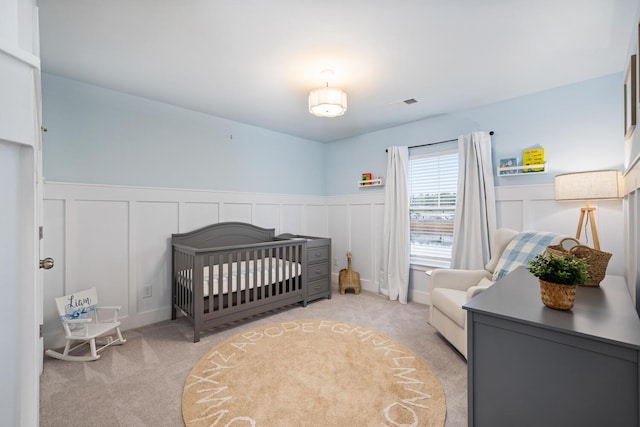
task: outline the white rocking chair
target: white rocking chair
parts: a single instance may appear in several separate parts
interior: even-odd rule
[[[66,343],[63,353],[48,349],[44,354],[57,359],[69,361],[93,361],[100,358],[99,352],[110,345],[120,345],[126,342],[122,335],[119,327],[120,323],[116,318],[120,307],[99,307],[96,288],[92,288],[87,290],[81,291],[55,299],[65,333]],[[89,342],[91,352],[90,356],[78,356],[70,355],[71,352]],[[95,347],[97,337],[103,337],[105,342],[99,342],[100,348]],[[118,338],[106,334],[111,331],[115,332]],[[81,342],[71,348],[73,342]],[[101,318],[101,313],[103,317],[109,315],[108,318]],[[105,310],[108,314],[102,314]]]

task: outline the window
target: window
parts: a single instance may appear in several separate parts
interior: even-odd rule
[[[450,266],[457,189],[458,171],[458,155],[457,150],[422,155],[412,156],[409,161],[409,194],[411,263],[434,266]]]

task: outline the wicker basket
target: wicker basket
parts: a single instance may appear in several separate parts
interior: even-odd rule
[[[566,285],[549,282],[539,279],[540,284],[541,298],[544,305],[551,308],[559,310],[570,310],[574,304],[577,285]]]
[[[576,240],[572,238],[565,238],[557,245],[550,245],[545,250],[554,256],[569,257],[573,257],[586,260],[588,267],[588,273],[591,279],[582,286],[598,286],[605,276],[608,263],[612,255],[611,253],[600,251],[581,244]],[[567,250],[563,244],[566,241],[573,241],[575,245]]]

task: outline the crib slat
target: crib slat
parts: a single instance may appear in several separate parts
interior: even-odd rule
[[[288,275],[288,267],[287,262],[289,259],[291,252],[291,248],[292,247],[288,246],[283,248],[283,255],[281,263],[282,263],[282,271],[284,286],[283,292],[288,293],[292,291],[291,284],[291,279]]]
[[[188,306],[189,303],[187,291],[189,286],[193,279],[193,266],[191,257],[188,255],[183,253],[183,260],[185,263],[182,270],[185,275],[183,278],[183,285],[181,289],[181,308],[190,316],[192,316],[192,312],[191,307]]]
[[[220,302],[219,303],[220,310],[224,310],[228,303],[229,305],[229,301],[227,298],[228,293],[224,291],[229,287],[229,277],[227,272],[230,266],[226,264],[229,262],[229,253],[225,253],[220,255],[219,266],[218,264],[219,274],[218,287],[217,292],[217,296]]]
[[[214,275],[213,266],[215,262],[215,256],[208,256],[206,264],[208,268],[207,281],[207,294],[209,299],[208,304],[209,313],[213,313],[213,310],[215,310],[215,295],[213,291],[213,283],[215,279]]]
[[[250,259],[249,252],[245,250],[244,255],[244,281],[239,276],[239,282],[245,282],[241,284],[243,285],[241,302],[245,303],[249,303],[249,291],[250,293],[249,282],[250,277],[249,273],[250,263]]]
[[[282,247],[278,247],[275,251],[276,252],[274,262],[275,266],[274,269],[275,273],[275,277],[274,281],[276,284],[276,294],[281,296],[282,292],[282,281],[280,265],[280,260],[282,256]]]
[[[268,266],[267,275],[268,281],[264,281],[266,288],[266,297],[270,297],[273,293],[273,287],[272,289],[273,280],[272,273],[273,269],[272,265],[273,257],[273,248],[269,248],[271,249],[268,249]]]
[[[253,270],[253,287],[251,292],[252,296],[252,301],[257,301],[258,299],[258,290],[257,292],[258,284],[257,276],[258,274],[258,269],[257,265],[258,251],[254,250],[252,254]]]

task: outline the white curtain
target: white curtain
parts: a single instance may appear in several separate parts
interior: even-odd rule
[[[495,195],[491,151],[491,140],[489,132],[474,132],[468,135],[463,135],[458,138],[459,156],[459,168],[458,187],[454,225],[454,235],[451,268],[472,269],[482,269],[489,260],[491,253],[491,245],[496,227]]]
[[[410,247],[408,181],[408,146],[394,146],[388,148],[388,155],[384,209],[384,219],[380,284],[379,292],[388,296],[390,300],[397,300],[401,303],[406,304],[408,295],[409,279],[409,257]]]

